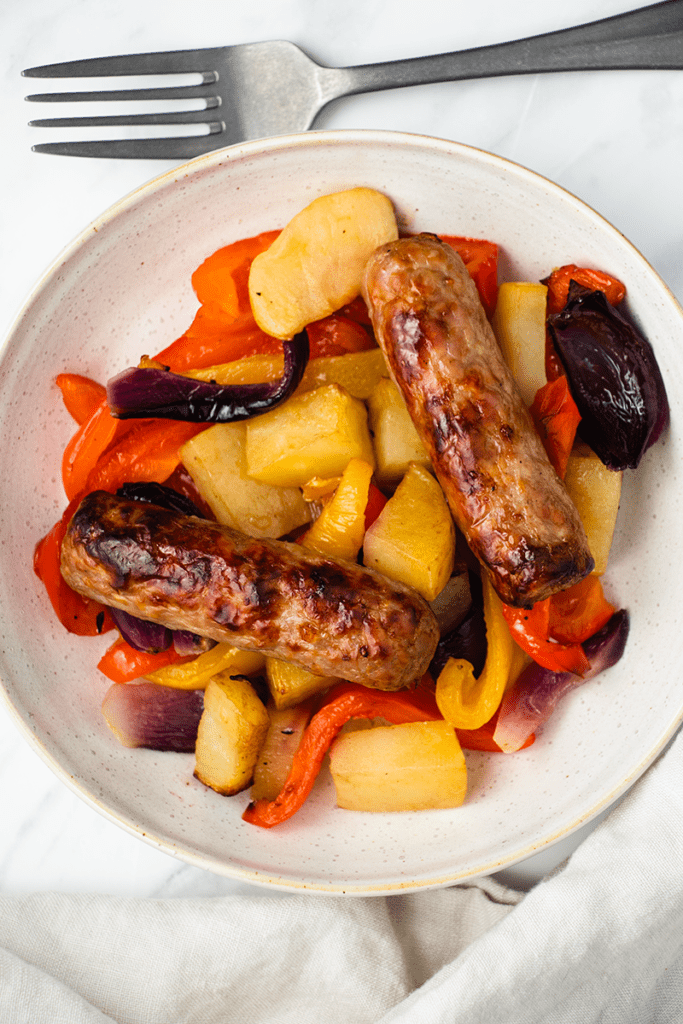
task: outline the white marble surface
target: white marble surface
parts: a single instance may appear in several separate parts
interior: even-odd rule
[[[19,77],[23,67],[99,54],[205,46],[279,38],[292,39],[323,63],[339,66],[433,53],[524,36],[635,8],[633,0],[534,0],[481,0],[476,4],[457,0],[347,0],[251,0],[247,3],[211,0],[172,4],[157,0],[5,0],[0,6],[1,159],[0,166],[0,327],[3,337],[31,288],[58,253],[91,220],[127,192],[171,166],[163,161],[82,160],[33,154],[30,145],[68,134],[27,127],[27,119],[52,112],[26,105],[22,96],[51,86]],[[492,151],[552,178],[602,213],[640,249],[681,301],[683,297],[681,170],[683,163],[683,72],[654,71],[558,74],[428,86],[346,99],[325,111],[316,127],[394,129],[449,138]],[[62,785],[24,740],[4,706],[0,704],[0,893],[52,890],[156,896],[223,894],[241,889],[240,884],[186,865],[150,847],[97,814]],[[526,888],[563,859],[584,836],[587,829],[504,874],[503,881]]]

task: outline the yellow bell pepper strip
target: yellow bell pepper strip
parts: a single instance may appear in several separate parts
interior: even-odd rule
[[[250,675],[262,670],[265,665],[265,658],[262,654],[238,649],[227,643],[219,643],[210,650],[189,661],[177,662],[163,666],[154,671],[145,674],[145,680],[158,684],[183,689],[205,689],[212,677],[219,672],[227,670],[234,675]]]
[[[329,477],[322,477],[314,476],[301,487],[303,499],[308,502],[326,502],[332,498],[341,480],[341,476]]]
[[[503,615],[501,602],[488,579],[482,579],[487,643],[487,655],[484,668],[479,677],[475,678],[471,663],[465,660],[450,658],[438,676],[436,688],[436,700],[443,717],[457,729],[476,730],[490,720],[499,706],[515,660],[514,643]]]
[[[358,684],[342,683],[332,688],[324,705],[313,717],[305,730],[292,762],[292,767],[282,790],[274,800],[259,799],[250,803],[242,816],[244,821],[265,828],[270,828],[285,821],[300,809],[310,793],[318,774],[326,752],[344,724],[352,718],[369,718],[382,717],[393,724],[437,720],[441,717],[429,693],[422,691],[387,692],[368,688]]]
[[[362,545],[365,532],[365,514],[373,471],[373,467],[363,459],[353,458],[349,462],[331,499],[326,502],[320,515],[300,540],[302,546],[325,556],[355,561]]]

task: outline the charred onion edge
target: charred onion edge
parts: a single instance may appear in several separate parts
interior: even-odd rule
[[[523,670],[516,682],[504,695],[499,712],[493,739],[506,753],[520,749],[531,734],[538,731],[548,720],[558,702],[564,695],[587,682],[617,663],[623,655],[629,633],[630,619],[627,609],[620,609],[614,613],[605,626],[584,642],[583,647],[592,667],[582,678],[570,672],[553,672],[533,662]]]
[[[237,385],[221,385],[214,382],[198,380],[164,369],[129,367],[108,381],[106,387],[107,399],[112,416],[120,419],[153,417],[200,423],[227,423],[247,419],[276,407],[292,395],[300,383],[309,358],[309,343],[306,331],[302,331],[291,340],[283,342],[284,368],[282,377],[275,381]]]
[[[572,394],[583,419],[577,432],[609,469],[619,471],[637,467],[645,451],[657,441],[669,423],[669,405],[663,378],[652,346],[628,317],[611,305],[602,290],[591,291],[572,279],[566,304],[561,312],[549,315],[547,324],[553,343],[568,377]],[[630,391],[625,391],[625,379],[630,383]],[[628,418],[623,414],[628,405]]]

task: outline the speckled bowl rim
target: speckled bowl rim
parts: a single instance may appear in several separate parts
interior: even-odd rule
[[[435,874],[430,877],[400,881],[396,879],[365,884],[326,884],[251,870],[245,866],[222,862],[187,848],[180,848],[163,836],[118,813],[65,770],[36,732],[29,726],[2,679],[0,690],[5,705],[22,733],[42,759],[69,788],[103,816],[149,844],[190,864],[243,881],[284,891],[301,890],[343,895],[376,895],[441,887],[492,873],[513,865],[565,838],[605,810],[629,789],[665,748],[683,720],[683,704],[663,726],[658,737],[611,789],[592,805],[581,808],[572,821],[560,828],[549,827],[543,836],[503,856],[487,857],[467,869]],[[93,234],[115,219],[135,202],[201,170],[229,161],[248,159],[265,151],[270,153],[293,148],[306,149],[312,146],[380,144],[398,146],[405,144],[453,155],[467,154],[486,165],[514,174],[519,180],[542,184],[545,190],[594,218],[601,228],[621,238],[646,269],[658,280],[661,291],[676,308],[683,322],[683,312],[675,297],[638,250],[613,226],[584,202],[548,179],[518,164],[485,151],[451,141],[407,133],[373,130],[341,130],[312,132],[238,144],[200,156],[184,165],[163,172],[116,202],[83,230],[49,265],[23,304],[0,349],[0,364],[7,358],[17,327],[53,276]]]

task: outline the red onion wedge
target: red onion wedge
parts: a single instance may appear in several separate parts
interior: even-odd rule
[[[567,305],[560,313],[548,316],[548,329],[567,374],[572,394],[582,418],[578,430],[579,435],[596,453],[608,468],[618,471],[637,467],[645,451],[659,438],[669,422],[669,407],[663,378],[651,345],[624,314],[610,305],[603,292],[587,290],[572,280]]]
[[[538,731],[549,718],[558,702],[565,694],[595,677],[601,672],[617,663],[623,654],[629,630],[629,616],[627,610],[623,609],[614,613],[606,625],[582,645],[591,667],[582,678],[570,672],[554,672],[534,663],[523,670],[515,684],[504,694],[493,739],[504,752],[509,753],[519,750],[531,734]]]
[[[220,385],[214,382],[198,380],[158,368],[128,368],[109,380],[106,387],[107,399],[112,415],[118,418],[158,417],[200,423],[225,423],[248,419],[280,404],[293,394],[301,380],[309,358],[309,345],[307,332],[303,331],[291,340],[283,342],[284,358],[284,370],[281,379],[269,382],[237,385]]]
[[[146,652],[155,653],[166,650],[173,641],[173,634],[171,630],[160,624],[140,619],[126,612],[110,606],[109,610],[112,618],[123,639],[136,650]]]
[[[199,720],[203,711],[204,695],[203,690],[183,690],[151,683],[114,683],[107,692],[102,705],[102,711],[108,726],[123,745],[130,748],[144,747],[163,751],[194,752]]]

